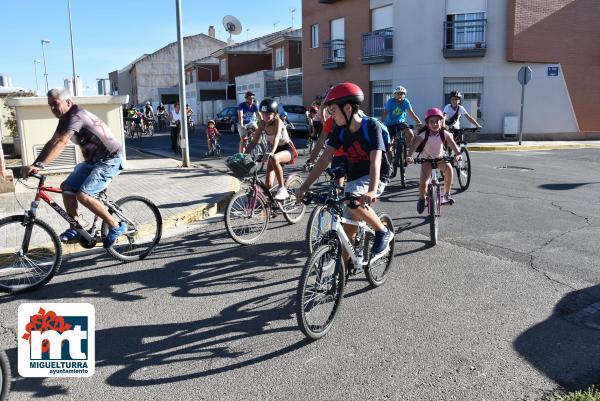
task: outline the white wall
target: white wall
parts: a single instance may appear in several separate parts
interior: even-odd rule
[[[508,8],[505,0],[487,1],[487,25],[486,32],[487,52],[484,57],[470,57],[445,59],[442,53],[446,4],[440,1],[394,0],[394,59],[392,63],[370,66],[370,80],[392,80],[392,87],[399,85],[407,87],[407,95],[418,115],[422,117],[427,108],[443,106],[443,77],[483,77],[484,85],[482,97],[482,133],[497,134],[502,132],[503,116],[508,115],[518,115],[520,111],[520,99],[521,89],[516,77],[521,64],[506,62],[506,33]],[[577,132],[578,128],[561,68],[559,77],[548,77],[546,73],[549,64],[529,64],[533,70],[533,78],[526,89],[526,107],[523,127],[525,133]],[[390,0],[371,0],[371,8],[391,4]],[[451,7],[467,7],[456,0]],[[411,35],[400,35],[401,32],[411,32]],[[435,21],[427,25],[422,21]]]

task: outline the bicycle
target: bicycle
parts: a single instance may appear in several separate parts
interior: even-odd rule
[[[327,205],[318,204],[311,213],[307,224],[306,235],[306,245],[309,255],[313,252],[320,241],[323,235],[331,230],[333,223],[333,213]],[[327,194],[333,199],[338,200],[340,195],[343,194],[344,186],[339,186],[336,182],[336,178],[341,175],[343,176],[345,172],[343,168],[339,167],[335,169],[327,168],[321,176],[326,175],[328,179],[328,183]]]
[[[154,133],[155,127],[155,120],[152,118],[148,118],[143,124],[143,134],[152,137]]]
[[[395,177],[397,174],[397,170],[400,169],[401,188],[405,188],[405,174],[406,168],[407,148],[403,130],[402,128],[403,124],[396,124],[389,127],[394,127],[396,131],[394,135],[391,131],[390,133],[394,138],[392,149],[392,177]],[[414,129],[414,125],[408,125],[404,128]]]
[[[294,192],[302,185],[303,181],[299,175],[295,173],[290,175],[286,181],[286,187],[290,195],[287,199],[280,201],[275,199],[273,193],[278,189],[277,185],[270,189],[258,177],[258,173],[263,169],[268,157],[264,157],[259,168],[253,168],[251,172],[252,176],[243,180],[247,187],[234,194],[227,205],[225,215],[225,224],[227,232],[234,241],[243,245],[248,245],[256,242],[265,232],[270,220],[280,214],[291,224],[299,222],[305,214],[306,205],[295,202]]]
[[[319,196],[308,192],[302,202],[309,203],[315,201],[328,207],[332,211],[333,219],[332,229],[322,239],[319,245],[310,256],[305,265],[301,274],[296,295],[296,315],[299,328],[307,337],[315,340],[323,337],[329,332],[340,308],[347,279],[364,271],[368,281],[372,287],[379,287],[385,282],[394,256],[394,240],[391,241],[387,250],[373,257],[370,253],[375,233],[365,222],[344,218],[344,203],[356,199],[350,195],[341,197],[328,194]],[[353,225],[359,228],[353,245],[341,225]],[[386,228],[394,232],[392,220],[387,214],[378,214]],[[344,266],[342,249],[351,257],[347,270]]]
[[[9,363],[4,351],[0,350],[0,401],[6,400],[10,387],[11,374],[10,367]]]
[[[37,217],[37,210],[41,199],[45,202],[75,229],[80,234],[79,245],[86,249],[92,249],[107,236],[110,227],[103,221],[99,229],[97,228],[99,217],[95,215],[90,229],[85,229],[46,193],[62,193],[63,189],[45,186],[46,176],[41,174],[29,175],[39,180],[34,200],[29,208],[21,215],[13,215],[0,219],[0,238],[7,239],[0,247],[0,292],[18,293],[34,289],[44,285],[57,273],[62,263],[62,245],[57,234],[50,225]],[[97,197],[116,219],[127,224],[128,230],[106,251],[115,259],[126,262],[140,260],[148,256],[160,240],[162,233],[162,218],[158,207],[144,196],[131,195],[113,201],[107,196],[105,188]]]
[[[413,160],[415,164],[431,163],[432,168],[431,177],[428,184],[426,198],[430,229],[430,238],[432,246],[437,244],[439,230],[439,220],[441,217],[441,189],[437,174],[438,166],[438,162],[452,162],[454,158],[449,156],[444,156],[440,158],[417,158]],[[453,201],[448,204],[453,205]]]
[[[168,122],[168,120],[166,114],[162,113],[164,114],[158,114],[158,131],[161,132],[167,130]]]
[[[458,129],[450,127],[449,130],[453,135],[456,143],[460,150],[460,154],[462,155],[462,160],[458,161],[453,161],[452,164],[456,171],[459,185],[462,191],[467,190],[470,184],[471,176],[471,167],[470,156],[467,147],[467,143],[465,137],[465,133],[475,133],[479,131],[479,128],[466,128]],[[448,148],[447,152],[449,156],[452,156],[452,150]]]
[[[221,147],[219,143],[215,137],[210,137],[211,150],[207,153],[208,156],[215,157],[215,154],[219,159],[221,156]]]

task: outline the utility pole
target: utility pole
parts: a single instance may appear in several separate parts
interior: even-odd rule
[[[180,102],[181,128],[181,132],[183,135],[183,144],[181,144],[182,152],[182,167],[190,167],[189,149],[188,142],[188,132],[186,108],[185,74],[184,67],[184,45],[182,33],[182,23],[181,0],[176,0],[177,35],[178,43],[179,75],[179,98]]]

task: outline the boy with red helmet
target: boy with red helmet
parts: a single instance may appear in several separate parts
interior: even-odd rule
[[[353,220],[364,221],[376,231],[375,238],[372,250],[373,255],[385,252],[393,238],[394,234],[387,229],[375,212],[369,205],[375,202],[384,189],[389,177],[389,166],[386,155],[386,150],[381,127],[378,122],[366,116],[365,122],[359,113],[359,106],[364,99],[364,94],[360,87],[352,83],[340,83],[329,90],[323,103],[327,107],[336,125],[335,129],[328,139],[328,145],[323,154],[301,187],[296,193],[296,197],[300,200],[311,185],[329,164],[338,149],[343,148],[347,156],[347,181],[345,191],[357,196],[360,200],[361,207],[354,205],[349,205],[348,212]],[[349,225],[344,227],[349,238],[354,238],[357,227]],[[363,133],[363,124],[366,124],[367,133]]]
[[[420,130],[407,151],[407,163],[413,163],[412,155],[419,147],[419,153],[428,158],[441,158],[444,154],[444,145],[447,144],[451,147],[455,155],[455,160],[461,160],[461,154],[453,138],[453,135],[444,129],[443,119],[444,115],[440,109],[436,108],[427,110],[425,118],[426,125]],[[432,168],[430,164],[424,163],[421,166],[419,193],[419,199],[417,205],[417,211],[419,214],[423,213],[425,206],[425,195]],[[455,203],[450,194],[453,176],[453,170],[449,162],[438,162],[438,167],[442,172],[444,176],[444,187],[445,193],[442,199],[442,204],[451,203]]]

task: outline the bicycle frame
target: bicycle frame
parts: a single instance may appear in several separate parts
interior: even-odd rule
[[[441,216],[441,193],[437,175],[437,163],[432,163],[432,171],[430,181],[428,185],[427,198],[428,196],[428,211],[431,215],[432,209],[431,211],[432,205],[432,199],[429,199],[432,192],[432,187],[435,186],[437,190],[437,206],[438,210],[436,211],[438,216]]]

